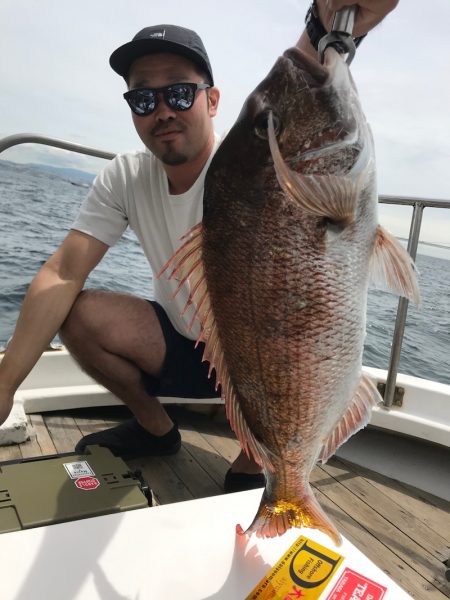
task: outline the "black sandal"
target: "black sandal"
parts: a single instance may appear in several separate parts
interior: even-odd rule
[[[181,437],[176,424],[173,427],[169,432],[162,436],[157,436],[150,433],[138,423],[136,419],[132,418],[112,428],[90,434],[83,437],[77,444],[74,451],[78,453],[83,453],[87,445],[97,445],[109,448],[114,455],[126,459],[148,456],[159,456],[175,454],[181,448]]]
[[[249,474],[236,472],[232,472],[230,467],[226,474],[224,482],[224,493],[230,493],[254,489],[265,487],[265,477],[263,473],[253,474]]]

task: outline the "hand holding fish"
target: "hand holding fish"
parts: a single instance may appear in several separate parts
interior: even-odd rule
[[[358,7],[353,32],[354,37],[358,37],[367,33],[383,20],[385,16],[397,6],[399,0],[359,0],[356,2],[353,0],[317,0],[317,5],[320,19],[326,30],[331,31],[334,16],[336,12],[346,7],[356,5]]]
[[[362,37],[382,21],[385,16],[397,6],[399,0],[361,0],[356,2],[353,0],[314,0],[307,14],[307,27],[303,32],[296,45],[298,49],[307,54],[312,58],[318,60],[318,55],[317,51],[319,42],[326,34],[332,30],[334,20],[337,11],[341,11],[347,7],[357,6],[356,16],[352,32],[353,38]]]

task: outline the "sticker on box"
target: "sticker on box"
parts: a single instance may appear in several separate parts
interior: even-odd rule
[[[90,466],[87,461],[78,461],[76,462],[64,463],[63,465],[69,475],[71,479],[77,479],[81,477],[94,476],[95,474]]]
[[[79,478],[74,482],[76,487],[82,490],[93,490],[97,489],[100,485],[100,482],[97,478],[93,477],[82,477],[80,478]]]
[[[319,598],[322,592],[335,574],[344,557],[304,536],[300,536],[291,546],[288,550],[245,599],[248,600],[292,600],[296,598],[304,598],[308,600],[315,600]]]

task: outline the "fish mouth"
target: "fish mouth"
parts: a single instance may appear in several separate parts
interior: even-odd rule
[[[294,65],[294,66],[302,71],[305,78],[305,82],[312,87],[319,87],[324,85],[330,77],[330,70],[328,65],[323,65],[295,46],[287,49],[283,54],[283,56],[291,61]]]
[[[283,56],[292,62],[294,66],[302,71],[302,75],[309,88],[315,93],[314,90],[335,86],[353,88],[348,73],[348,68],[343,57],[333,48],[329,48],[325,54],[324,65],[297,48],[293,47],[286,50]],[[328,126],[317,132],[307,139],[303,141],[296,154],[291,160],[294,162],[314,160],[340,152],[343,148],[357,143],[359,136],[359,129],[357,123],[348,123],[346,128],[345,119],[341,123]]]

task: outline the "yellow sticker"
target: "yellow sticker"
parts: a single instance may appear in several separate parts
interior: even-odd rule
[[[293,600],[297,598],[303,598],[307,600],[317,600],[343,560],[342,556],[304,536],[300,536],[284,555],[250,593],[245,600]]]

